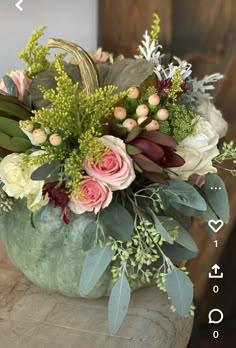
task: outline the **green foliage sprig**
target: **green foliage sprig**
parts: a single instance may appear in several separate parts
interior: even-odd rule
[[[174,104],[168,102],[165,105],[169,113],[169,118],[165,121],[160,122],[160,131],[164,133],[172,136],[179,142],[180,142],[188,136],[192,134],[194,128],[192,124],[192,121],[197,115],[188,107],[186,105]]]
[[[173,76],[171,80],[172,86],[171,84],[171,88],[168,88],[166,92],[168,99],[172,101],[172,103],[175,103],[178,96],[179,92],[183,91],[182,90],[181,86],[183,82],[183,80],[180,69],[178,68],[176,68],[176,69]]]
[[[153,13],[153,22],[151,26],[150,37],[153,42],[154,40],[157,46],[159,41],[160,24],[160,19],[157,13]]]
[[[65,71],[62,64],[59,59],[55,59],[54,65],[56,69],[58,74],[55,78],[57,85],[55,90],[52,88],[47,90],[41,86],[40,89],[43,95],[43,98],[48,100],[51,104],[51,107],[47,108],[42,108],[38,110],[34,111],[34,115],[31,122],[40,124],[42,128],[48,128],[52,132],[56,132],[59,130],[63,131],[63,137],[67,138],[76,134],[78,128],[75,115],[77,110],[77,104],[80,99],[81,95],[86,93],[82,92],[78,95],[78,83],[74,84],[70,78]]]
[[[45,71],[49,68],[50,64],[46,57],[49,55],[49,47],[44,45],[39,45],[38,41],[43,34],[46,28],[44,25],[33,32],[26,46],[25,50],[22,50],[19,54],[19,58],[25,62],[26,64],[26,72],[29,77],[33,77],[37,75],[39,73],[43,71]]]
[[[221,149],[220,148],[220,153],[214,160],[215,164],[221,168],[229,172],[234,176],[236,176],[236,169],[223,167],[221,165],[224,161],[228,161],[226,160],[232,161],[233,165],[235,165],[236,163],[236,146],[232,140],[231,142],[227,143],[228,142],[224,142]]]
[[[57,72],[55,79],[57,83],[56,89],[47,89],[40,87],[44,98],[50,102],[50,107],[38,109],[34,111],[34,116],[30,119],[37,129],[40,125],[40,128],[48,130],[49,133],[59,133],[63,139],[63,146],[55,147],[48,143],[42,145],[41,148],[45,151],[43,154],[29,158],[30,163],[39,165],[46,163],[50,163],[55,160],[64,161],[64,166],[66,181],[66,185],[69,190],[76,189],[79,193],[80,184],[83,174],[83,166],[85,158],[87,157],[95,161],[101,161],[102,156],[107,149],[105,143],[98,138],[102,136],[102,131],[107,118],[111,115],[117,103],[127,95],[127,91],[116,94],[114,92],[117,87],[111,86],[107,86],[97,89],[93,94],[88,96],[85,90],[78,92],[78,83],[74,83],[67,74],[59,57],[57,57],[53,63]]]

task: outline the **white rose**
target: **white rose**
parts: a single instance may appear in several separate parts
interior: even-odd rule
[[[208,98],[204,98],[201,103],[197,108],[197,112],[203,116],[210,122],[212,126],[218,134],[221,139],[226,133],[228,128],[228,124],[224,119],[221,112],[217,109],[216,108],[213,103],[212,104]]]
[[[181,156],[185,161],[185,163],[183,166],[174,168],[170,168],[172,172],[168,173],[171,178],[177,178],[181,180],[188,180],[188,179],[192,174],[203,175],[207,174],[208,173],[216,173],[217,171],[215,167],[213,167],[212,163],[212,159],[210,159],[206,156],[200,152],[192,148],[177,146],[177,154]],[[174,172],[175,174],[171,173]]]
[[[39,208],[48,203],[48,199],[43,199],[42,194],[42,189],[45,181],[34,181],[30,179],[31,175],[37,168],[37,166],[27,165],[23,160],[23,154],[14,153],[5,157],[0,163],[0,178],[4,185],[3,189],[10,197],[19,198],[27,198],[27,205],[28,209],[33,210],[39,209]]]
[[[208,173],[213,173],[217,172],[216,168],[213,166],[212,161],[219,153],[217,146],[219,139],[217,132],[213,129],[212,125],[204,118],[198,115],[193,121],[194,128],[193,133],[184,139],[176,148],[176,153],[185,159],[185,163],[182,167],[170,168],[173,173],[170,173],[170,177],[176,178],[175,174],[178,175],[177,178],[182,180],[186,180],[193,174],[204,175]]]

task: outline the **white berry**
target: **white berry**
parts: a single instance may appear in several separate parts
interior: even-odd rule
[[[134,120],[130,118],[126,119],[123,123],[123,127],[125,127],[128,131],[129,133],[136,125],[137,127],[137,122]]]

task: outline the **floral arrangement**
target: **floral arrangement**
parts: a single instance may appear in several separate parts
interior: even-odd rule
[[[25,70],[13,70],[3,77],[0,83],[0,180],[0,214],[6,214],[14,209],[15,201],[21,199],[31,212],[31,224],[35,224],[34,216],[47,212],[47,207],[53,203],[67,225],[72,215],[86,214],[88,218],[83,231],[83,250],[87,252],[80,281],[80,293],[82,297],[89,294],[106,269],[110,267],[113,284],[109,301],[109,326],[111,334],[117,332],[127,312],[131,290],[138,284],[142,285],[155,284],[167,294],[172,303],[172,309],[182,316],[193,314],[193,286],[188,276],[187,270],[180,261],[197,256],[198,248],[188,232],[192,217],[202,220],[213,238],[214,234],[207,225],[207,221],[222,219],[225,223],[229,220],[228,201],[224,183],[217,174],[217,169],[225,159],[236,162],[236,148],[232,142],[220,144],[220,140],[227,132],[227,123],[212,102],[210,92],[215,82],[223,77],[217,73],[198,80],[191,76],[191,64],[176,57],[166,65],[158,39],[159,29],[159,17],[155,15],[151,31],[145,33],[135,59],[113,58],[112,54],[100,50],[89,54],[80,47],[64,40],[50,39],[44,47],[37,42],[44,32],[43,27],[33,33],[25,50],[20,53],[20,57],[26,64]],[[67,63],[64,54],[56,54],[51,62],[46,58],[53,47],[63,49],[74,57]],[[211,187],[220,186],[221,190],[216,193]],[[232,168],[231,173],[236,174]]]

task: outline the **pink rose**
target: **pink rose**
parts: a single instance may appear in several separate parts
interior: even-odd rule
[[[105,184],[91,177],[87,176],[81,183],[82,197],[78,197],[75,191],[72,194],[71,200],[69,204],[69,208],[76,214],[81,214],[85,212],[90,212],[94,211],[96,215],[101,209],[102,209],[107,207],[110,203],[112,199],[112,193],[109,187]]]
[[[19,100],[22,101],[23,101],[25,92],[27,90],[28,92],[30,87],[31,81],[32,80],[28,78],[23,70],[14,70],[9,73],[9,77],[13,80],[18,90],[19,96]],[[7,92],[7,89],[2,79],[0,82],[0,89],[6,92]]]
[[[84,167],[88,175],[95,178],[100,181],[106,183],[113,191],[117,190],[121,190],[125,189],[131,185],[135,178],[135,174],[134,169],[132,164],[132,160],[126,151],[126,147],[124,142],[120,139],[110,135],[106,135],[101,138],[105,141],[110,150],[109,153],[105,154],[100,165],[99,162],[91,163],[87,158],[85,162]]]

